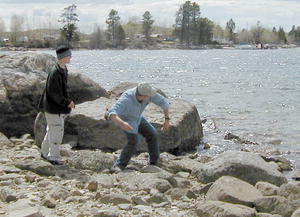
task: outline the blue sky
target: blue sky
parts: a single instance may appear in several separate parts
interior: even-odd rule
[[[78,12],[80,20],[79,26],[81,31],[88,32],[92,31],[94,24],[100,24],[101,28],[105,28],[105,21],[111,8],[118,11],[122,21],[126,22],[132,17],[139,19],[146,10],[149,10],[157,24],[165,26],[172,26],[175,19],[175,14],[181,4],[185,2],[184,0],[91,0],[79,0],[75,1],[67,0],[63,1],[59,0],[0,0],[0,16],[5,22],[7,29],[9,29],[11,15],[16,14],[26,16],[26,26],[31,27],[36,27],[48,25],[55,26],[60,26],[57,22],[58,16],[62,13],[63,8],[74,3],[78,6]],[[293,25],[300,25],[300,0],[202,0],[196,2],[200,5],[202,17],[207,17],[220,25],[225,26],[226,22],[231,18],[235,21],[238,28],[249,28],[254,25],[259,19],[263,26],[271,28],[274,26],[283,26],[286,31],[289,31]]]

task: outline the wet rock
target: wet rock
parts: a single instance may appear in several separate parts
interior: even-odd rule
[[[240,137],[235,135],[231,133],[229,133],[225,135],[224,139],[227,140],[231,140],[237,143],[245,144],[258,145],[259,145],[258,143],[249,141],[245,139],[240,138]]]
[[[232,176],[238,178],[247,182],[254,185],[259,181],[265,181],[271,183],[275,185],[280,185],[287,182],[286,178],[278,171],[274,167],[265,162],[258,154],[236,151],[229,151],[220,155],[213,161],[203,165],[199,168],[193,170],[193,174],[197,177],[200,182],[207,183],[212,182],[216,180],[222,176]]]
[[[204,201],[206,202],[201,202],[197,205],[196,210],[198,217],[214,217],[218,216],[229,217],[242,217],[240,216],[247,217],[256,217],[256,211],[253,209],[246,206],[227,203],[219,201]]]
[[[68,143],[67,138],[69,139],[73,137],[77,142],[78,148],[89,149],[98,149],[106,151],[114,151],[122,148],[127,142],[127,137],[121,128],[117,126],[111,121],[105,120],[104,116],[107,108],[110,108],[116,101],[113,99],[99,98],[99,99],[80,104],[76,108],[65,121],[65,131],[67,136],[64,139],[63,143]],[[171,99],[170,102],[172,105],[170,109],[170,114],[171,118],[170,123],[171,126],[168,132],[162,132],[161,129],[163,122],[163,115],[161,109],[152,103],[148,106],[143,114],[153,125],[158,131],[161,145],[160,146],[161,152],[167,151],[171,153],[180,153],[186,150],[194,150],[203,136],[203,130],[198,112],[195,106],[187,101],[176,99]],[[36,138],[36,143],[40,145],[44,136],[46,123],[43,115],[38,115],[36,121],[36,130],[35,134]],[[137,147],[137,151],[140,152],[148,151],[147,145],[143,137],[141,142]]]
[[[257,182],[255,186],[264,196],[268,196],[277,195],[277,194],[279,187],[269,183],[265,182]]]
[[[266,197],[262,197],[255,201],[254,204],[255,207],[258,212],[263,212],[267,213],[276,214],[283,215],[281,216],[287,217],[291,216],[294,211],[299,207],[300,203],[299,201],[290,201],[283,197],[279,196],[264,196]]]
[[[30,160],[26,160],[24,161],[19,161],[14,164],[17,168],[30,171],[42,176],[53,176],[56,174],[56,170],[54,166],[48,162],[42,161],[43,160],[39,161],[35,160],[34,161]]]
[[[38,102],[44,88],[47,75],[52,69],[56,62],[56,58],[52,55],[29,52],[23,52],[21,53],[13,53],[0,58],[0,109],[3,113],[0,118],[0,129],[6,136],[20,136],[26,133],[33,134],[33,128],[35,117],[38,112],[37,109]],[[71,68],[69,70],[69,80],[68,84],[70,89],[70,97],[77,103],[95,99],[101,96],[108,96],[107,92],[90,79]]]
[[[243,181],[233,177],[228,176],[224,176],[220,178],[219,178],[210,188],[206,195],[206,199],[211,200],[217,200],[230,203],[239,204],[247,206],[252,207],[254,201],[261,197],[262,197],[262,193],[259,191],[253,186]]]
[[[296,181],[300,181],[300,171],[295,171],[292,176],[292,180],[293,179]]]

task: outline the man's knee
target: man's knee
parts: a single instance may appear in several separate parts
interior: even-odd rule
[[[126,133],[127,135],[127,145],[130,146],[136,146],[136,145],[138,142],[138,136],[135,134]]]

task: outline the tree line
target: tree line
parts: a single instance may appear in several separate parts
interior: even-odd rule
[[[180,46],[187,48],[209,44],[258,44],[260,43],[283,44],[291,43],[300,44],[300,27],[294,25],[289,32],[285,32],[282,27],[270,29],[263,27],[260,21],[249,29],[243,29],[236,31],[236,22],[231,18],[226,24],[225,28],[214,22],[206,17],[202,17],[199,3],[187,1],[180,6],[175,16],[175,23],[168,33],[162,35],[163,39],[169,39]],[[106,20],[106,29],[102,30],[99,25],[95,25],[93,33],[88,35],[80,32],[78,27],[79,17],[76,11],[78,7],[74,4],[63,9],[58,21],[60,24],[59,32],[60,36],[54,43],[65,43],[72,47],[78,47],[79,42],[88,41],[87,47],[94,49],[113,48],[124,48],[133,44],[142,47],[155,46],[158,41],[157,38],[153,38],[154,26],[155,21],[149,11],[145,11],[141,18],[134,21],[130,21],[126,24],[122,24],[118,11],[113,9],[110,11]],[[24,30],[24,17],[17,15],[11,16],[10,33],[10,40],[13,45],[17,44],[18,38]],[[0,18],[0,34],[5,31],[5,22]],[[45,42],[38,42],[46,46]],[[50,41],[48,46],[51,46]]]

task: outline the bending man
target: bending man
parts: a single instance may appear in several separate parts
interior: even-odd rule
[[[139,134],[145,137],[146,141],[148,145],[148,149],[150,157],[150,165],[157,165],[159,158],[159,152],[158,135],[156,130],[142,115],[142,113],[148,104],[152,102],[162,108],[164,113],[164,121],[162,129],[164,131],[169,129],[169,104],[165,98],[155,91],[153,87],[146,83],[140,83],[137,87],[130,89],[123,93],[116,103],[108,112],[108,118],[121,127],[125,132],[127,136],[128,143],[123,149],[113,168],[112,167],[112,172],[117,172],[121,170],[125,169],[131,158],[139,141]]]

